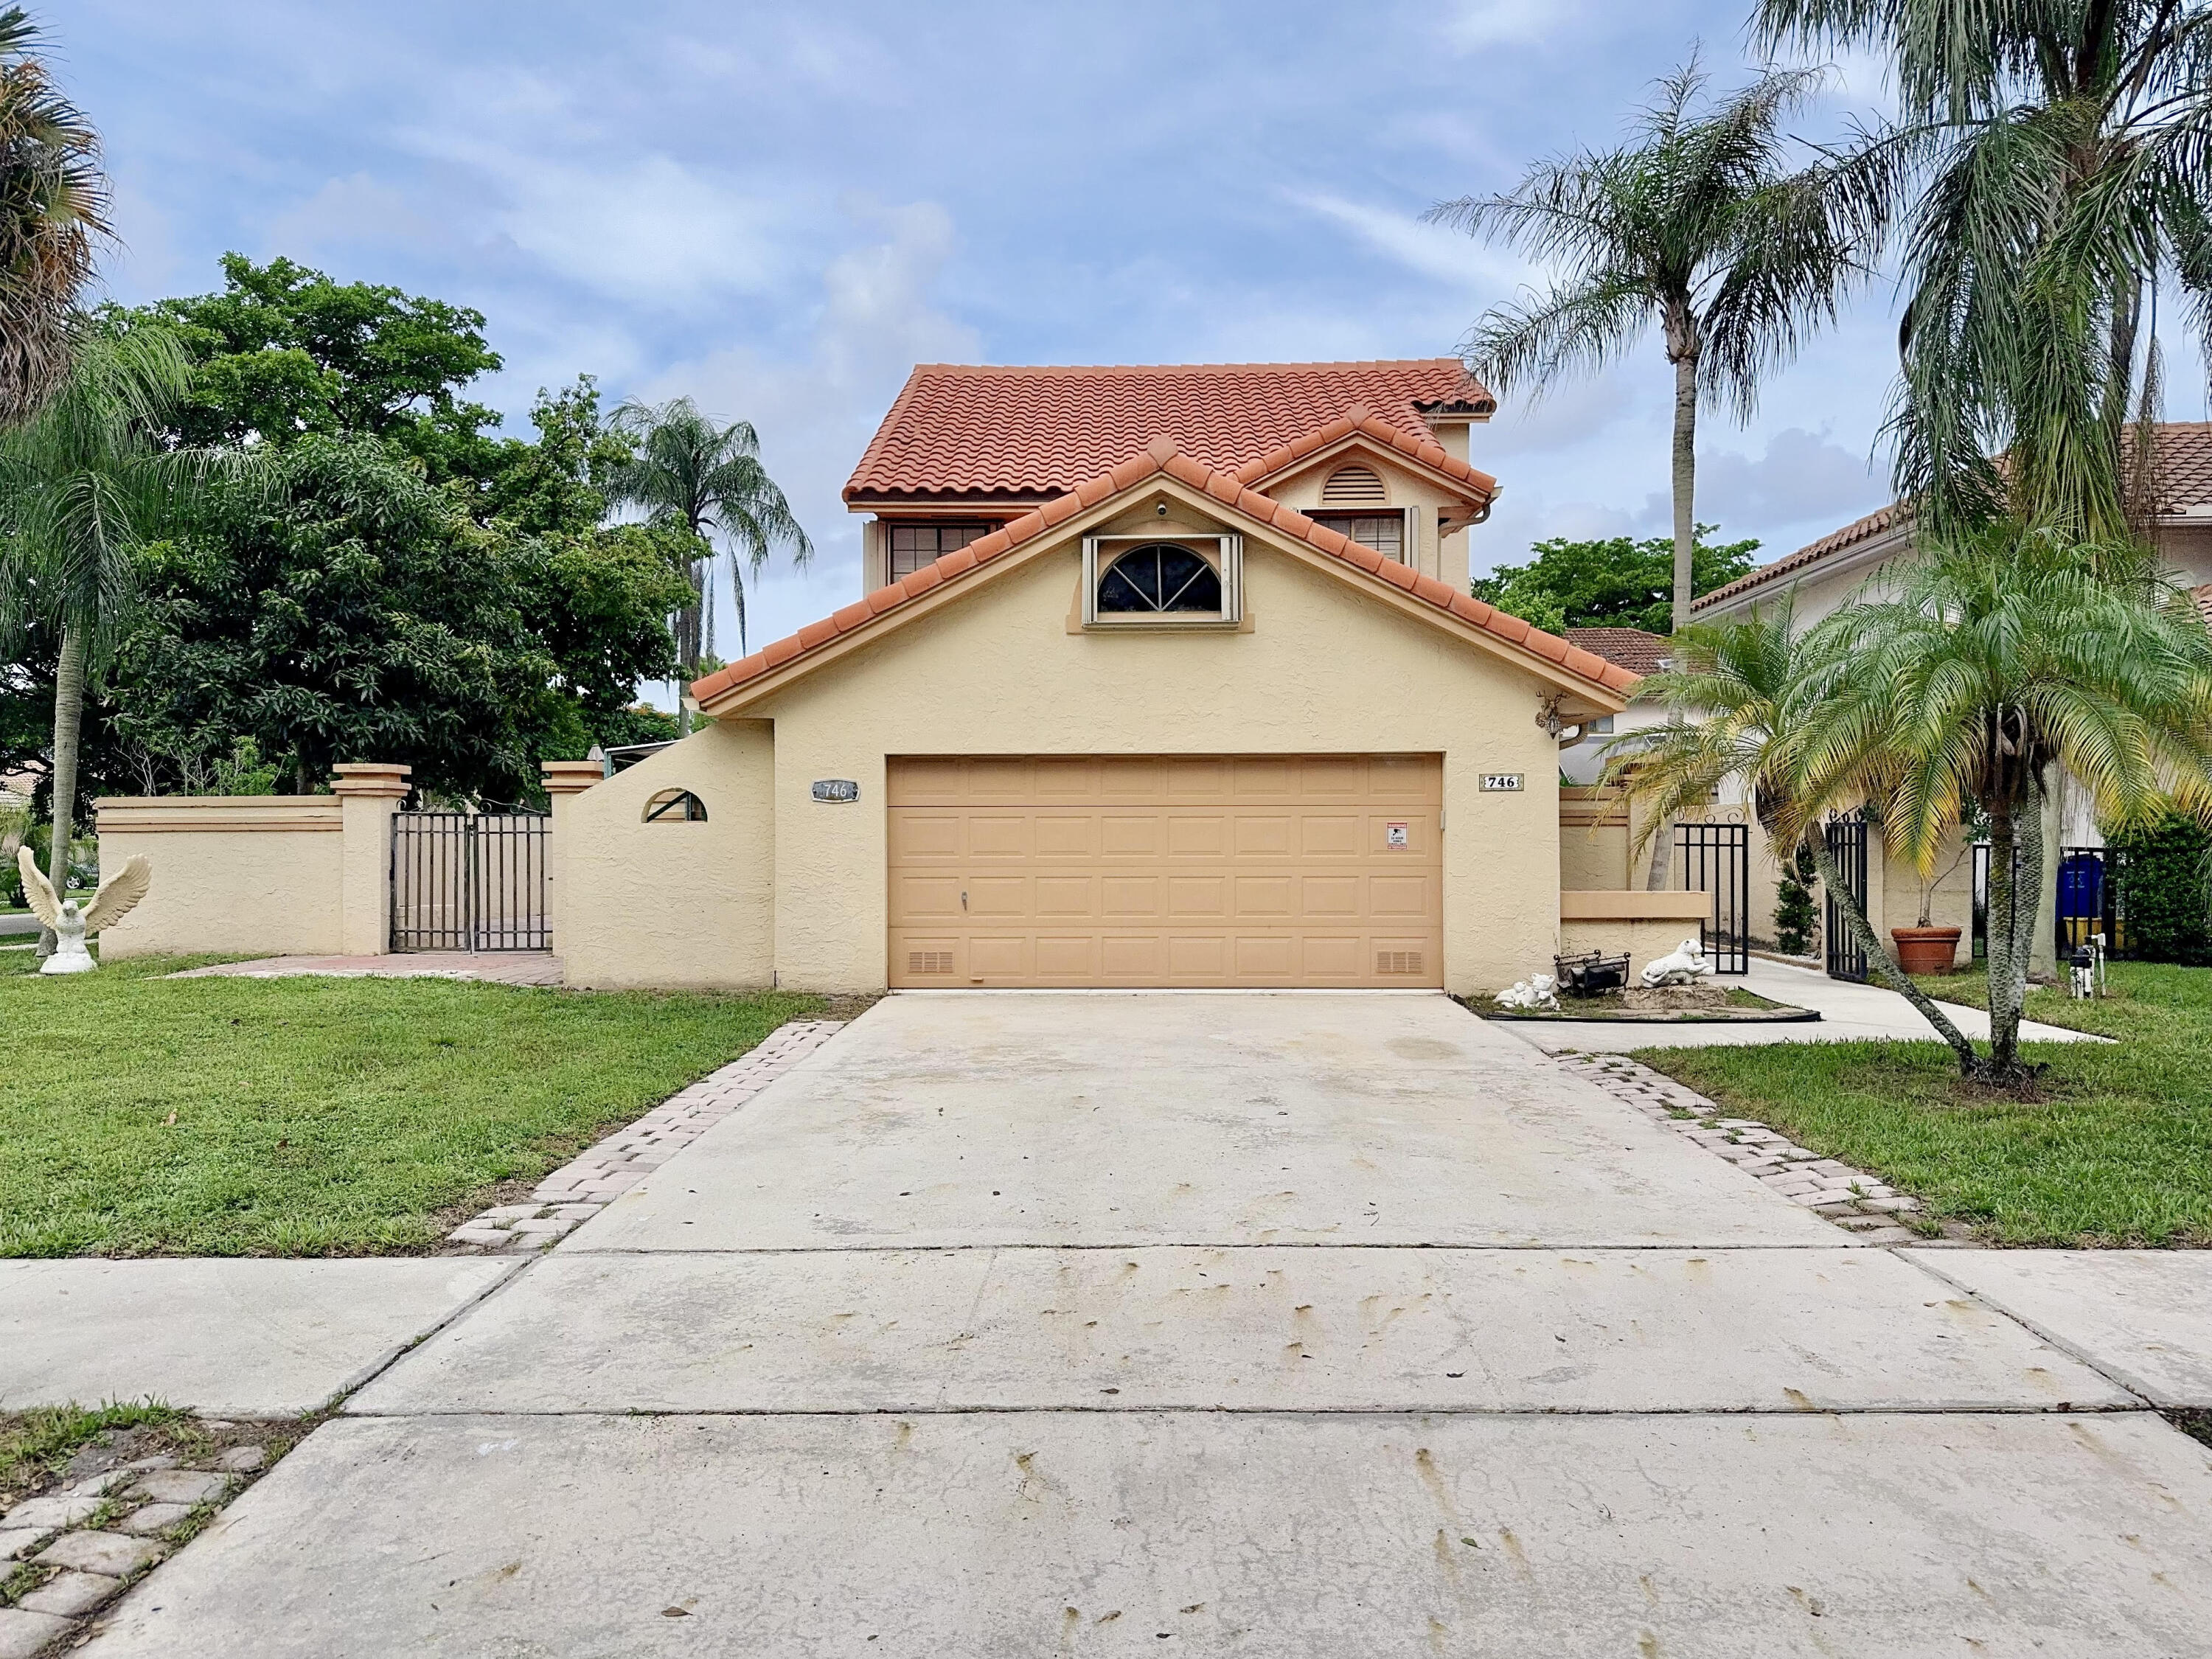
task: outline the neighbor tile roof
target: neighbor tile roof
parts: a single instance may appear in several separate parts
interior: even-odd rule
[[[1666,637],[1638,629],[1621,627],[1569,628],[1564,633],[1568,642],[1643,677],[1656,672],[1663,666],[1671,646]]]
[[[2212,422],[2160,422],[2158,427],[2154,464],[2158,484],[2156,513],[2163,517],[2202,514],[2212,507]],[[1692,610],[1701,610],[1798,571],[1889,530],[1897,521],[1900,508],[1894,502],[1695,600]]]
[[[1247,487],[1231,473],[1208,467],[1161,436],[1108,470],[964,547],[693,684],[691,694],[702,705],[873,623],[876,619],[981,566],[1111,497],[1161,473],[1387,582],[1522,650],[1618,694],[1635,685],[1640,676],[1368,549]]]
[[[2212,422],[2162,422],[2158,428],[2154,459],[2159,486],[2157,511],[2162,514],[2182,515],[2212,507]]]
[[[1400,432],[1425,437],[1428,415],[1442,412],[1487,415],[1495,401],[1456,358],[1330,363],[1072,367],[916,366],[843,490],[846,501],[971,495],[1036,498],[1070,491],[1165,434],[1181,452],[1210,470],[1233,473],[1359,404]]]
[[[1739,579],[1693,600],[1692,611],[1700,611],[1810,566],[1891,530],[1899,521],[1900,507],[1893,502],[1789,555],[1756,568]]]

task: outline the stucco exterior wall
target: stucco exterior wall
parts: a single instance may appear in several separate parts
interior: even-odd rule
[[[1085,632],[1069,624],[1079,596],[1079,544],[1073,539],[939,612],[897,630],[752,707],[748,714],[773,719],[775,968],[785,987],[838,993],[878,990],[886,979],[886,758],[893,755],[1431,752],[1441,755],[1443,787],[1443,923],[1446,986],[1459,992],[1492,991],[1548,965],[1557,941],[1559,853],[1555,743],[1538,724],[1539,684],[1527,673],[1252,538],[1246,542],[1247,630]],[[857,781],[856,804],[814,802],[810,785],[827,777]],[[647,763],[674,783],[697,737]],[[1523,774],[1520,793],[1480,791],[1484,772]],[[641,766],[615,781],[647,793]]]
[[[100,935],[101,955],[111,959],[155,954],[213,953],[251,955],[336,954],[344,949],[344,838],[341,802],[334,796],[111,799],[98,803],[100,868],[111,874],[132,855],[145,854],[152,866],[151,888],[131,914]]]
[[[567,799],[556,810],[553,872],[557,890],[555,949],[562,959],[567,983],[583,988],[678,987],[758,988],[775,981],[774,732],[760,720],[723,720]],[[642,821],[647,802],[663,789],[688,789],[705,803],[706,822]],[[854,877],[880,898],[883,879],[880,852],[873,872]]]
[[[1469,578],[1468,531],[1463,528],[1441,538],[1437,536],[1437,508],[1452,499],[1425,478],[1364,450],[1330,459],[1311,468],[1266,484],[1266,495],[1304,514],[1362,510],[1356,508],[1325,508],[1320,499],[1328,479],[1340,466],[1349,464],[1370,465],[1383,479],[1389,509],[1414,507],[1419,526],[1414,558],[1409,561],[1419,573],[1438,579],[1458,592],[1468,590]]]

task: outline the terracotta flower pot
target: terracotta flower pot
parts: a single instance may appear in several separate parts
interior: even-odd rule
[[[1914,927],[1892,928],[1892,937],[1900,966],[1907,975],[1939,975],[1952,971],[1962,929],[1956,927]]]

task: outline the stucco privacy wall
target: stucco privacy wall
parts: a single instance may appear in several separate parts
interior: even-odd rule
[[[771,984],[775,969],[775,735],[764,721],[723,720],[580,793],[555,800],[555,943],[568,985],[598,988],[648,986],[759,988]],[[643,820],[647,801],[663,789],[686,789],[698,796],[708,812],[706,821]],[[846,872],[848,884],[882,883],[880,852],[874,867]],[[876,972],[883,970],[879,939]]]
[[[391,817],[407,793],[408,767],[365,764],[337,767],[331,794],[302,796],[102,798],[96,804],[101,869],[112,872],[134,854],[145,854],[153,868],[148,895],[128,916],[100,934],[102,955],[112,958],[161,953],[287,954],[379,954],[387,949]]]
[[[1559,856],[1555,743],[1536,720],[1542,697],[1533,677],[1248,536],[1244,578],[1249,631],[1083,632],[1079,626],[1079,543],[1072,539],[762,701],[746,713],[774,719],[775,966],[783,985],[825,991],[872,991],[885,984],[886,922],[886,757],[897,755],[1437,753],[1443,758],[1444,979],[1454,991],[1492,990],[1548,965],[1557,938]],[[814,802],[811,783],[829,777],[858,781],[857,804]],[[1521,793],[1480,791],[1484,772],[1522,774]],[[655,758],[670,783],[696,737]]]

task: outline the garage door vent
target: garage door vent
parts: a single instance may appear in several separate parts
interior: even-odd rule
[[[947,951],[918,951],[909,952],[909,973],[916,975],[950,975],[954,971],[953,952]]]
[[[1376,970],[1378,975],[1419,975],[1423,972],[1423,953],[1419,951],[1382,951],[1377,952]]]

